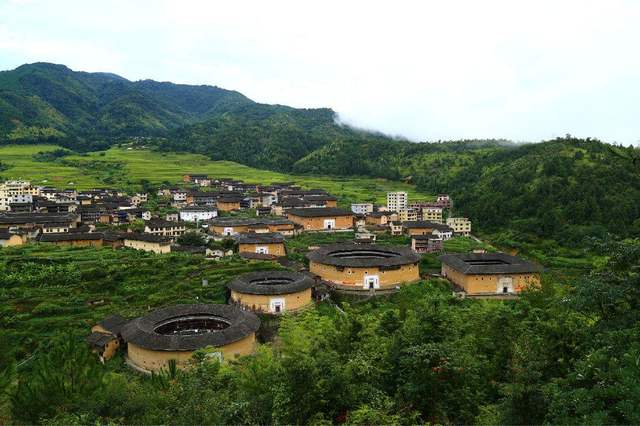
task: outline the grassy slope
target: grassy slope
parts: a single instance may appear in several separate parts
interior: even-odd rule
[[[33,154],[43,151],[52,151],[58,147],[51,145],[6,145],[0,147],[0,161],[9,168],[0,173],[1,177],[31,179],[34,183],[62,187],[75,187],[79,189],[86,189],[98,186],[108,186],[126,189],[134,189],[143,178],[153,183],[167,182],[178,183],[186,172],[205,173],[215,177],[230,177],[258,183],[285,181],[294,181],[308,188],[322,188],[339,197],[342,206],[354,201],[374,201],[378,203],[385,203],[387,191],[408,191],[412,199],[433,199],[431,195],[419,192],[412,185],[375,178],[346,178],[323,176],[307,176],[293,175],[257,169],[227,161],[212,161],[202,155],[178,153],[166,153],[134,149],[112,148],[103,152],[95,152],[84,155],[69,156],[58,162],[37,162],[32,159]]]

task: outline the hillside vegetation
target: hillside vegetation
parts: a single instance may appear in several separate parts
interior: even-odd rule
[[[75,72],[61,65],[37,63],[0,73],[0,142],[19,143],[53,142],[76,151],[94,151],[125,142],[162,151],[198,153],[214,160],[227,160],[257,168],[291,173],[336,176],[367,176],[409,182],[425,193],[447,192],[455,196],[457,213],[469,216],[485,233],[508,229],[511,233],[505,240],[520,240],[534,237],[553,238],[572,243],[582,240],[584,236],[610,233],[622,236],[640,235],[640,153],[637,149],[616,147],[595,140],[567,137],[539,143],[517,145],[504,140],[475,140],[438,143],[411,143],[335,124],[335,113],[329,109],[303,109],[256,103],[236,92],[209,86],[195,86],[161,83],[149,80],[133,82],[112,74]]]
[[[405,286],[396,294],[357,303],[342,303],[339,311],[331,302],[323,302],[297,315],[285,315],[280,321],[277,340],[260,344],[256,354],[223,364],[196,354],[194,368],[187,372],[168,371],[152,377],[136,374],[127,368],[121,355],[101,366],[82,340],[94,322],[113,312],[132,317],[169,303],[223,302],[226,283],[236,275],[252,269],[277,267],[269,263],[250,263],[235,257],[217,263],[182,254],[157,255],[124,250],[83,248],[71,249],[41,245],[0,249],[0,424],[78,425],[83,424],[386,424],[639,424],[640,392],[639,276],[634,270],[640,259],[638,240],[624,244],[604,247],[611,261],[577,281],[564,283],[545,277],[542,288],[524,293],[518,301],[497,302],[454,298],[447,284],[436,279]],[[306,235],[294,248],[310,241]],[[202,286],[201,279],[209,279],[209,286]],[[276,324],[263,317],[266,326]]]

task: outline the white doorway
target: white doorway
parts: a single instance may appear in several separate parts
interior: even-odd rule
[[[364,289],[378,289],[379,287],[379,277],[376,275],[373,275],[369,276],[365,276],[364,281]]]
[[[233,234],[233,228],[231,227],[225,227],[223,233],[225,236],[229,236]]]
[[[284,311],[285,307],[285,300],[282,298],[272,298],[274,299],[270,299],[270,304],[269,311],[272,313],[280,313]]]
[[[264,246],[258,246],[257,248],[256,246],[255,252],[258,254],[268,254],[268,247]]]
[[[335,229],[335,219],[325,219],[324,222],[324,229],[331,230],[331,229]]]
[[[498,279],[497,289],[497,293],[504,294],[514,293],[513,292],[513,279],[510,277],[502,277]]]

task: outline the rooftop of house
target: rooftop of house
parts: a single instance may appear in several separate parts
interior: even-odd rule
[[[184,227],[184,224],[182,224],[178,222],[169,221],[158,218],[156,218],[145,221],[145,226],[152,228],[167,228]]]
[[[103,239],[103,233],[90,233],[74,232],[72,233],[47,233],[41,234],[38,238],[38,242],[54,242],[77,241],[97,241]]]
[[[213,212],[218,210],[215,207],[211,206],[188,206],[181,209],[180,208],[180,212]]]
[[[288,214],[291,215],[301,217],[321,217],[344,216],[353,216],[353,212],[345,210],[339,208],[325,207],[319,207],[317,208],[295,208],[288,211]]]
[[[390,267],[416,263],[420,260],[420,257],[412,251],[410,247],[368,244],[342,243],[324,246],[307,254],[306,257],[310,260],[319,263],[345,267]]]
[[[276,225],[293,225],[292,221],[282,218],[218,218],[212,220],[209,222],[212,226],[225,227],[243,226]]]
[[[85,338],[86,342],[93,347],[103,349],[107,346],[107,344],[114,340],[117,340],[115,336],[109,333],[96,332],[92,332],[90,335]]]
[[[124,318],[119,315],[115,314],[110,316],[109,316],[104,319],[98,323],[99,326],[115,335],[120,335],[122,328],[129,320]]]
[[[403,227],[409,229],[415,229],[430,228],[434,229],[443,230],[452,229],[448,225],[440,223],[428,221],[406,221],[401,223]]]
[[[19,213],[9,212],[7,213],[0,213],[0,224],[18,224],[41,223],[69,223],[77,220],[77,216],[72,214],[62,213]]]
[[[135,233],[125,233],[123,239],[125,240],[136,241],[140,241],[153,243],[166,244],[170,244],[170,239],[160,235],[151,234],[147,233]]]
[[[288,294],[302,291],[312,287],[315,283],[314,279],[309,276],[299,272],[283,271],[261,271],[257,272],[251,272],[240,276],[231,281],[226,287],[234,291],[247,294],[266,295]]]
[[[210,346],[219,347],[238,341],[256,332],[260,326],[260,321],[256,315],[231,305],[197,304],[190,305],[175,305],[156,310],[144,316],[128,322],[122,329],[122,336],[127,343],[131,343],[148,350],[165,351],[192,351]]]
[[[431,233],[426,233],[428,234],[418,235],[413,235],[411,238],[414,240],[422,241],[427,240],[439,240],[443,239],[439,236],[434,235]]]
[[[284,237],[279,233],[245,233],[237,235],[235,238],[239,244],[269,244],[284,243]]]
[[[447,254],[440,257],[441,262],[464,274],[478,275],[485,274],[535,273],[541,272],[543,267],[518,257],[509,255],[504,253],[467,253],[465,254]]]

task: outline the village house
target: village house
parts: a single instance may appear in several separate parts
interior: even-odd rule
[[[25,244],[27,241],[27,234],[19,230],[0,229],[0,247],[6,247],[19,246]]]
[[[31,229],[35,228],[42,229],[43,232],[66,232],[72,228],[76,228],[81,219],[76,214],[40,213],[0,213],[0,229],[19,228]]]
[[[418,220],[425,220],[437,222],[442,222],[443,218],[443,213],[444,207],[437,202],[420,200],[421,201],[414,201],[409,204],[409,207],[418,210]]]
[[[389,230],[391,235],[402,235],[403,231],[403,226],[402,222],[393,220],[395,221],[390,221],[388,222]]]
[[[396,212],[383,212],[377,211],[379,212],[373,212],[366,215],[365,221],[367,225],[382,226],[386,226],[390,220],[397,220],[398,218]]]
[[[188,205],[211,206],[215,206],[217,193],[213,192],[190,191],[187,195],[185,201]]]
[[[453,235],[453,230],[446,225],[439,223],[428,221],[410,221],[402,223],[404,233],[410,236],[417,235],[421,235],[432,234],[442,236],[444,240],[451,238]]]
[[[411,238],[411,246],[414,251],[418,253],[430,253],[440,251],[443,249],[443,240],[438,236],[431,234],[426,234],[422,235],[413,235]]]
[[[242,234],[238,234],[235,238],[238,244],[238,251],[241,255],[244,253],[266,255],[273,257],[280,257],[286,255],[286,250],[284,237],[278,233],[246,233]]]
[[[153,220],[146,221],[144,231],[145,233],[155,235],[169,237],[176,237],[182,235],[186,230],[185,225],[178,222],[167,221],[160,219],[151,219]]]
[[[148,201],[148,194],[144,193],[137,193],[130,198],[131,203],[135,206],[137,206]]]
[[[253,232],[254,233],[271,233],[276,232],[286,236],[294,235],[295,231],[295,225],[291,220],[276,218],[263,218],[250,219],[244,218],[219,218],[211,221],[208,229],[210,233],[219,236],[232,236],[238,234]]]
[[[123,246],[139,250],[160,254],[169,253],[171,249],[171,240],[166,237],[159,235],[140,233],[125,233],[123,240]]]
[[[413,221],[417,221],[418,219],[418,210],[409,208],[405,208],[398,211],[398,220],[402,222]]]
[[[289,210],[287,214],[288,219],[300,226],[306,231],[338,231],[349,230],[353,228],[353,213],[342,209],[325,207],[326,208],[301,208]]]
[[[176,189],[171,191],[171,193],[172,199],[174,203],[183,203],[187,202],[187,197],[189,193],[187,190],[181,189]]]
[[[227,285],[230,291],[230,304],[237,304],[258,313],[279,314],[286,312],[296,312],[313,304],[312,291],[315,281],[309,276],[298,272],[280,271],[258,271],[244,274],[236,278]]]
[[[60,246],[83,247],[103,247],[103,233],[97,233],[71,232],[73,233],[44,233],[39,236],[37,241],[41,243],[49,243]]]
[[[440,257],[442,264],[441,275],[451,281],[457,289],[463,291],[465,295],[477,297],[513,296],[530,286],[539,286],[542,267],[520,258],[502,253],[469,253],[467,254],[448,254]]]
[[[445,194],[438,194],[436,200],[436,204],[437,204],[444,208],[451,209],[452,207],[452,200],[449,195]]]
[[[355,214],[360,214],[364,215],[369,214],[373,212],[373,204],[371,203],[352,203],[351,206],[351,211]]]
[[[195,222],[212,219],[217,217],[218,213],[216,207],[206,206],[190,206],[182,208],[179,212],[179,219],[186,222]]]
[[[253,353],[256,346],[256,333],[260,326],[260,321],[256,315],[233,305],[196,304],[167,306],[130,321],[123,326],[121,334],[126,345],[127,364],[138,371],[148,374],[153,371],[160,371],[167,368],[172,360],[179,369],[186,369],[193,365],[191,360],[195,351],[206,350],[208,356],[215,356],[219,361],[233,360],[241,356]],[[194,333],[184,333],[185,326],[198,331]]]
[[[368,244],[345,244],[326,245],[305,255],[309,261],[309,271],[331,286],[341,291],[368,292],[378,290],[389,290],[394,291],[402,284],[419,280],[419,269],[418,264],[421,258],[408,247]]]
[[[471,235],[471,222],[468,218],[460,217],[449,217],[446,222],[448,226],[449,226],[453,229],[454,235],[467,236]]]
[[[241,210],[241,203],[244,198],[240,195],[225,195],[218,197],[216,203],[218,210],[226,212],[237,210]]]
[[[387,192],[387,211],[394,211],[398,212],[401,210],[407,209],[408,205],[408,196],[407,192]]]
[[[0,211],[8,211],[11,203],[31,203],[34,196],[40,195],[40,191],[39,188],[33,186],[30,181],[12,180],[0,184]]]
[[[90,346],[93,352],[97,354],[101,362],[111,359],[116,353],[122,342],[121,333],[122,327],[129,321],[118,315],[111,315],[91,328],[91,334],[87,336],[86,341]]]

